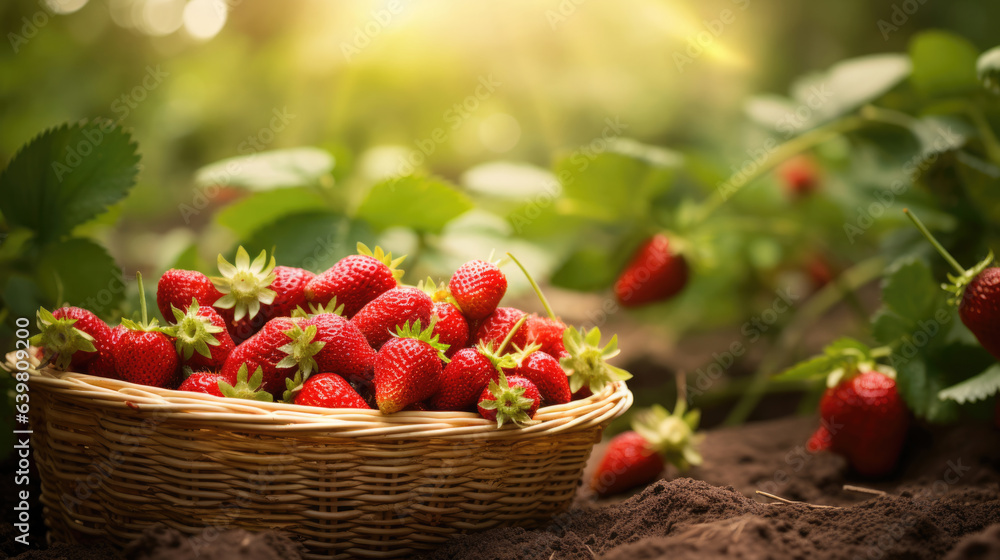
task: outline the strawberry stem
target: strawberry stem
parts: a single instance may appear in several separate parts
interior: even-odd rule
[[[541,302],[550,319],[558,319],[539,286],[526,269],[518,260],[518,259],[508,252],[507,255],[521,270],[524,274]]]
[[[140,305],[142,321],[142,324],[144,327],[148,325],[148,321],[147,308],[145,297],[143,284],[141,272],[137,270],[136,275],[138,284],[140,299]]]
[[[515,334],[527,320],[528,315],[524,315],[518,320],[509,332],[496,351],[498,355],[503,353],[508,344],[510,343],[513,338]]]
[[[966,271],[942,245],[938,241],[917,216],[904,207],[903,211],[924,236],[941,255],[960,275],[964,275]]]

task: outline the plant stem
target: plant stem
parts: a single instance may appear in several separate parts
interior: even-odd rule
[[[966,271],[935,238],[918,217],[907,209],[905,207],[903,211],[905,213],[925,237],[951,266],[962,276]]]
[[[807,327],[820,318],[847,295],[881,275],[885,266],[884,257],[873,257],[857,264],[841,273],[842,282],[831,283],[817,292],[801,307],[792,320],[782,331],[778,340],[762,361],[742,397],[734,407],[725,421],[726,426],[742,424],[753,411],[761,398],[767,391],[770,376],[775,372],[798,344],[807,331]]]
[[[554,312],[539,286],[523,265],[522,265],[518,259],[508,252],[507,255],[522,271],[537,295],[548,315],[552,320],[557,318]]]
[[[149,325],[148,324],[147,308],[144,291],[142,277],[141,272],[137,270],[136,275],[139,289],[140,301],[140,305],[143,329],[144,328]]]
[[[502,354],[506,348],[513,338],[515,334],[527,320],[528,315],[524,315],[514,325],[500,345],[496,350],[497,355]]]

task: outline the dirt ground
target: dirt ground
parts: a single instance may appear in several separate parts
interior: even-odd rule
[[[572,509],[541,529],[502,528],[459,538],[425,558],[435,560],[457,558],[509,559],[678,558],[977,558],[1000,557],[1000,433],[985,425],[913,430],[899,472],[881,481],[854,478],[841,458],[827,453],[809,455],[802,447],[816,420],[811,418],[788,418],[710,431],[703,445],[705,464],[681,477],[669,469],[660,480],[633,495],[596,502],[583,486]],[[13,529],[7,522],[0,529],[0,558],[37,559],[165,559],[191,556],[191,542],[171,530],[153,530],[123,553],[98,546],[80,547],[54,546],[46,550],[27,550],[12,541]],[[233,531],[198,551],[198,558],[286,560],[300,557],[295,544],[279,535]],[[788,504],[754,494],[757,490],[809,504]],[[862,486],[869,492],[845,490],[844,485]]]

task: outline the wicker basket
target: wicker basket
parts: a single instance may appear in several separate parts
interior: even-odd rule
[[[538,410],[538,424],[519,429],[510,425],[502,429],[470,412],[401,412],[386,417],[373,410],[331,410],[277,403],[259,403],[153,388],[81,374],[34,369],[30,370],[32,445],[41,480],[45,520],[53,540],[76,543],[99,537],[122,547],[151,525],[159,522],[191,535],[206,528],[280,529],[305,545],[307,558],[391,558],[433,548],[454,535],[505,525],[536,526],[569,507],[586,461],[607,423],[628,409],[633,397],[621,381],[586,399]]]

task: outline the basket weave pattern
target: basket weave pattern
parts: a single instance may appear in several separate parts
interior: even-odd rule
[[[621,381],[588,399],[539,409],[530,428],[499,428],[475,414],[458,412],[404,412],[386,416],[370,410],[331,410],[277,403],[259,403],[153,388],[81,374],[35,369],[31,371],[33,448],[42,483],[42,500],[46,521],[55,540],[76,543],[99,537],[122,547],[151,525],[160,522],[192,535],[206,528],[282,529],[305,545],[308,558],[384,558],[404,556],[435,547],[453,535],[506,525],[537,526],[569,507],[585,463],[608,422],[631,406],[632,395]]]

